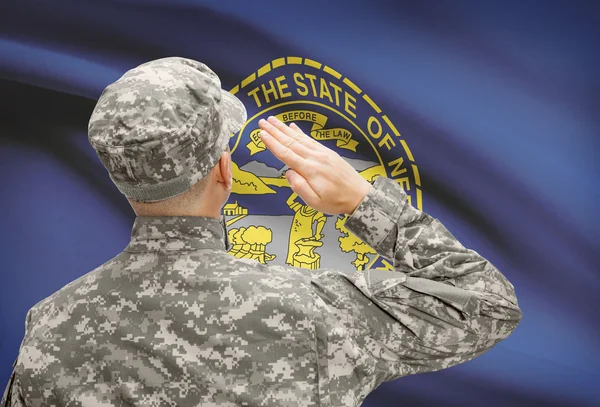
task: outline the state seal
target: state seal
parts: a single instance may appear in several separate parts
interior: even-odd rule
[[[272,115],[287,123],[294,122],[307,134],[340,154],[369,182],[382,175],[399,183],[408,194],[407,201],[422,210],[422,192],[418,169],[409,147],[397,128],[382,110],[358,85],[329,66],[307,58],[297,57],[285,57],[273,60],[248,76],[230,91],[244,103],[248,111],[248,119],[240,131],[231,135],[230,145],[233,163],[233,186],[230,200],[224,208],[231,248],[229,253],[237,257],[253,259],[265,263],[285,264],[309,269],[326,268],[363,270],[367,268],[393,269],[391,264],[344,228],[345,215],[330,216],[310,208],[291,189],[285,177],[286,167],[267,150],[259,136],[258,120]]]

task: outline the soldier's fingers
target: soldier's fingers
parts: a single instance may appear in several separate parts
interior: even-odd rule
[[[322,147],[323,147],[320,143],[304,133],[295,123],[290,123],[289,127],[302,135],[305,141],[305,142],[302,143],[307,146],[307,147],[311,149],[316,150]]]
[[[295,139],[302,144],[314,150],[313,140],[314,140],[304,133],[296,125],[296,129],[291,128],[281,121],[273,116],[268,117],[268,122],[272,124],[276,128],[287,136]]]
[[[286,177],[293,191],[295,192],[310,206],[316,205],[320,199],[318,195],[310,186],[306,179],[299,174],[295,171],[290,169],[286,173]]]
[[[301,173],[306,170],[309,163],[291,149],[281,143],[267,131],[261,129],[260,134],[261,139],[267,148],[280,160],[291,168],[293,168]]]
[[[311,150],[300,142],[299,142],[299,135],[296,135],[296,137],[291,137],[286,134],[277,128],[271,123],[263,119],[258,122],[260,128],[268,132],[272,136],[276,138],[281,144],[288,147],[298,154],[303,157],[307,157],[311,154]]]

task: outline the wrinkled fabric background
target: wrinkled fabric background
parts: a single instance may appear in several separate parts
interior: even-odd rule
[[[598,220],[600,131],[600,6],[594,1],[373,1],[335,2],[166,1],[20,2],[10,0],[0,4],[0,332],[0,391],[5,387],[23,335],[25,314],[31,306],[71,281],[107,261],[127,245],[134,214],[109,179],[87,140],[87,123],[94,104],[104,87],[134,66],[151,59],[176,55],[202,60],[218,73],[227,90],[269,61],[284,56],[300,56],[326,63],[351,78],[384,109],[408,142],[419,168],[423,190],[423,210],[440,219],[464,245],[479,252],[499,268],[515,286],[524,319],[511,337],[480,358],[444,371],[407,377],[383,384],[365,400],[364,406],[594,406],[600,396],[600,316],[600,229]]]

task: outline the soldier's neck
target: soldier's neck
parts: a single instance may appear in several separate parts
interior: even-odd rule
[[[221,219],[222,213],[222,205],[218,205],[214,203],[206,204],[205,203],[193,205],[185,207],[173,207],[158,205],[141,205],[137,204],[132,204],[136,216],[182,216],[207,217]]]
[[[171,211],[146,211],[136,212],[136,216],[178,216],[201,217],[207,217],[219,219],[222,217],[221,210],[208,210],[200,209],[198,210],[193,210]]]

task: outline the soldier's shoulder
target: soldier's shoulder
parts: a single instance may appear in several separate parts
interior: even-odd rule
[[[215,259],[215,265],[217,268],[221,267],[225,269],[236,270],[242,272],[255,272],[261,274],[268,274],[273,276],[278,275],[286,276],[290,278],[294,277],[305,278],[310,275],[310,270],[300,268],[286,265],[281,265],[270,263],[265,264],[253,259],[239,258],[226,253]]]
[[[88,295],[96,289],[97,285],[95,284],[105,270],[117,266],[121,260],[122,252],[88,272],[69,282],[55,292],[39,301],[35,305],[30,308],[29,313],[33,314],[44,313],[50,308],[54,309],[61,308],[65,305],[75,300],[83,295]]]
[[[355,269],[344,269],[322,268],[311,270],[304,268],[288,265],[282,265],[270,263],[264,264],[254,259],[238,258],[226,253],[221,257],[219,259],[219,266],[246,270],[252,269],[267,273],[294,275],[309,279],[312,277],[324,274],[335,274],[344,275],[352,278],[356,278],[364,273]]]

